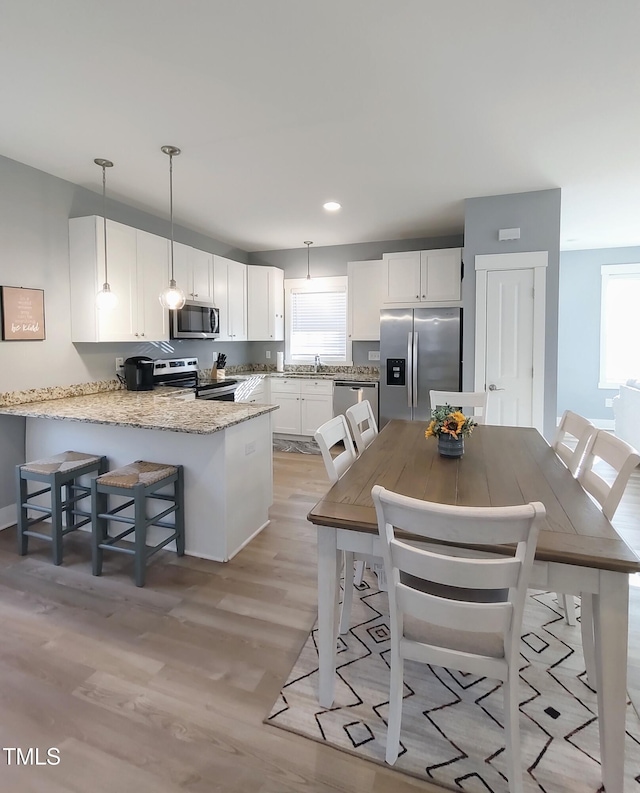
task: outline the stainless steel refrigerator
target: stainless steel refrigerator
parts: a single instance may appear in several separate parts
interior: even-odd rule
[[[382,309],[381,314],[380,337],[380,392],[379,423],[382,428],[390,419],[428,420],[430,416],[429,390],[461,391],[462,351],[462,308],[408,308],[404,309]]]

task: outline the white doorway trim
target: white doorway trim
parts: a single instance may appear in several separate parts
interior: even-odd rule
[[[548,265],[548,251],[477,255],[475,259],[476,281],[475,371],[475,390],[486,390],[487,277],[489,271],[502,270],[533,269],[534,273],[533,357],[532,409],[532,424],[543,434],[544,416],[544,388],[546,285],[546,269]]]

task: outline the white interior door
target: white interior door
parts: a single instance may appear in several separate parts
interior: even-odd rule
[[[521,426],[535,426],[542,432],[544,380],[544,320],[546,252],[507,254],[476,257],[476,367],[475,390],[489,390],[487,423],[498,425]]]
[[[487,348],[485,374],[487,387],[490,391],[489,423],[513,426],[532,426],[533,352],[533,296],[534,274],[532,269],[527,270],[493,271],[488,273],[487,294]]]

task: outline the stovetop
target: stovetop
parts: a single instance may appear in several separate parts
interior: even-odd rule
[[[190,357],[179,359],[159,359],[154,362],[153,375],[154,386],[164,386],[195,390],[196,395],[203,394],[221,388],[234,386],[238,381],[234,379],[217,380],[199,379],[199,368],[197,358]]]

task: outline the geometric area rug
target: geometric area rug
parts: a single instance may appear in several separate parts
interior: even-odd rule
[[[520,689],[520,723],[525,793],[595,793],[602,790],[596,696],[586,682],[579,627],[566,625],[554,592],[530,592],[526,605],[521,642]],[[497,681],[414,662],[405,662],[400,754],[393,768],[443,787],[475,793],[508,793],[504,759],[504,740],[501,684]],[[265,722],[384,765],[389,683],[389,638],[387,593],[378,590],[376,577],[367,570],[362,586],[354,595],[350,631],[338,640],[336,695],[332,708],[323,710],[317,703],[317,660],[316,627],[312,632]],[[640,792],[640,719],[628,702],[625,754],[625,793]]]

